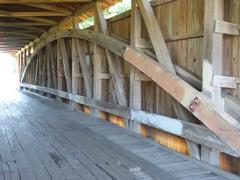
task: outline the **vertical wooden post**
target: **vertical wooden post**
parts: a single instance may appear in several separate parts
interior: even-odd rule
[[[37,85],[38,85],[39,69],[39,63],[40,59],[39,58],[39,54],[36,58],[36,68],[35,73],[34,84]]]
[[[25,68],[26,67],[26,63],[27,57],[26,52],[27,52],[25,48],[23,50],[24,59],[23,60],[23,72]]]
[[[57,89],[57,84],[56,69],[56,65],[54,61],[53,49],[51,45],[49,47],[49,55],[50,65],[51,63],[50,71],[52,74],[53,84],[53,88]]]
[[[28,52],[25,46],[24,49],[24,61],[23,72],[25,68],[26,68],[28,56],[27,54]],[[28,75],[27,79],[29,80],[29,73],[28,71]]]
[[[44,51],[43,62],[43,72],[42,70],[43,76],[42,80],[41,85],[46,87],[47,83],[46,84],[47,78],[47,49],[46,47]]]
[[[40,85],[41,80],[42,76],[42,67],[41,69],[42,65],[41,53],[39,53],[38,56],[39,61],[38,70],[39,74],[38,72],[38,78],[37,85]]]
[[[72,93],[75,94],[79,94],[80,92],[80,79],[77,75],[77,74],[80,75],[80,70],[79,59],[78,61],[79,57],[78,55],[77,48],[75,38],[72,38]],[[77,23],[75,19],[77,17],[73,16],[73,29],[79,29],[78,21]]]
[[[22,53],[23,52],[19,51],[19,72],[18,70],[19,74],[18,72],[19,76],[19,82],[21,82],[21,78],[22,72],[21,74],[22,70]]]
[[[102,72],[102,57],[100,53],[100,47],[95,43],[94,42],[93,53],[94,54],[93,61],[93,87],[94,87],[93,91],[93,95],[94,99],[101,100],[102,98],[102,80],[103,79],[99,78],[99,74],[103,73]],[[97,12],[97,10],[95,7],[94,27],[94,30],[97,32],[99,32],[99,26],[98,21],[96,16]],[[100,117],[100,113],[99,110],[95,109],[94,108],[93,113],[96,117]]]
[[[69,63],[69,60],[66,47],[65,42],[65,40],[64,39],[60,39],[59,42],[60,49],[61,51],[61,55],[63,63],[64,73],[66,81],[67,89],[68,92],[71,92],[72,86],[71,79],[71,75]]]
[[[50,51],[50,45],[48,45],[46,50],[47,56],[46,54],[47,68],[47,87],[50,88],[52,87],[52,80],[51,67],[49,55]]]
[[[220,109],[224,109],[221,94],[221,87],[213,87],[211,82],[214,75],[221,75],[222,73],[223,60],[222,56],[223,50],[222,52],[223,35],[214,32],[214,25],[216,20],[223,20],[224,6],[224,0],[205,0],[205,4],[204,33],[204,41],[203,64],[203,88],[202,86],[203,91],[206,95],[211,97],[213,103]],[[202,147],[201,150],[201,159],[204,161],[214,165],[219,165],[219,152],[214,151],[208,148]]]
[[[90,70],[88,65],[87,62],[86,58],[87,46],[86,42],[83,40],[75,39],[77,49],[79,58],[80,66],[81,64],[81,69],[84,81],[85,89],[87,97],[92,97],[92,80]]]
[[[23,56],[22,51],[18,52],[20,53],[20,64],[19,77],[19,82],[21,82],[22,75],[23,61]]]
[[[63,62],[60,50],[60,43],[58,39],[57,44],[57,50],[56,48],[57,52],[57,89],[62,91],[63,89]],[[58,97],[57,96],[57,100],[60,102],[62,102],[62,98]]]
[[[136,73],[140,73],[136,68],[132,67],[131,66],[130,75],[130,107],[137,109],[141,109],[141,81],[139,80],[135,80],[135,77]],[[136,6],[136,0],[132,0],[131,3],[132,3],[131,16],[131,45],[136,48],[136,40],[141,38],[141,16],[139,10]],[[141,125],[134,121],[130,121],[130,126],[129,128],[135,132],[140,133],[140,127]]]

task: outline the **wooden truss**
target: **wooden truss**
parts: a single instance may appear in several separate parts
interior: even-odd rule
[[[200,92],[195,89],[190,85],[176,75],[172,73],[167,69],[163,66],[148,56],[138,51],[126,44],[104,34],[91,31],[77,30],[64,30],[51,34],[47,39],[46,43],[43,43],[35,48],[38,50],[42,49],[47,44],[56,40],[61,39],[65,37],[71,37],[78,38],[94,42],[98,45],[107,49],[121,57],[128,62],[148,76],[152,80],[165,90],[187,109],[210,129],[215,133],[227,144],[237,153],[239,152],[240,144],[238,136],[240,132],[239,129],[239,123],[229,115],[225,113],[220,111]],[[31,64],[37,51],[31,56],[30,60],[25,69],[22,76],[22,82],[24,82],[25,75],[28,68]],[[214,122],[218,122],[217,124]]]
[[[38,90],[54,95],[107,112],[141,123],[146,124],[183,137],[189,140],[189,144],[192,142],[210,147],[219,151],[223,151],[236,156],[240,156],[240,126],[239,122],[220,108],[221,88],[216,87],[210,92],[212,99],[207,97],[197,89],[201,89],[202,84],[199,80],[193,77],[179,67],[173,64],[158,24],[148,1],[140,0],[135,0],[133,5],[138,5],[138,8],[133,7],[132,14],[134,14],[132,25],[135,30],[132,34],[133,37],[139,38],[139,19],[141,15],[147,28],[155,54],[143,50],[136,47],[137,40],[132,38],[131,45],[115,38],[110,35],[101,9],[98,3],[95,3],[96,18],[95,31],[74,29],[70,30],[53,30],[46,35],[43,40],[38,43],[30,57],[28,52],[20,53],[19,55],[21,69],[20,73],[21,77],[22,87]],[[142,72],[146,79],[152,80],[169,94],[176,100],[175,109],[179,119],[188,121],[188,122],[172,119],[166,122],[167,126],[163,126],[161,120],[162,116],[137,110],[140,106],[136,97],[130,100],[130,104],[131,108],[127,107],[128,103],[124,91],[124,87],[116,60],[113,56],[118,56],[132,65],[131,78],[130,76],[131,88],[139,94],[139,88],[141,84],[134,82],[134,78],[135,74]],[[118,105],[101,101],[101,88],[102,84],[97,79],[97,74],[101,73],[101,66],[99,50],[100,46],[104,51],[108,64],[111,78],[113,82],[117,97]],[[237,27],[222,21],[214,21],[222,15],[211,14],[213,15],[204,21],[208,25],[210,21],[216,23],[215,30],[211,27],[203,32],[209,36],[216,32],[231,32],[237,34],[233,29]],[[94,72],[93,79],[86,63],[86,42],[90,42],[94,44]],[[213,46],[222,40],[221,35],[214,34],[213,38],[210,38],[205,46],[213,48],[214,51],[220,52],[222,48]],[[72,46],[70,51],[72,55],[72,72],[75,76],[71,75],[70,71],[69,56],[65,41],[68,37],[72,39]],[[77,83],[79,75],[83,77],[85,91],[87,97],[77,95],[80,88]],[[56,41],[57,43],[57,66],[52,60],[52,56],[50,50],[51,44]],[[209,1],[206,6],[211,7],[213,11],[222,6],[220,1]],[[206,59],[213,65],[215,65],[217,57],[209,53],[206,48]],[[27,80],[32,74],[35,74],[35,81],[39,85],[26,84]],[[191,114],[203,123],[206,127],[191,123],[195,120],[188,115]],[[171,123],[178,124],[178,131],[175,131],[170,128]],[[210,84],[204,78],[203,86],[207,91]],[[67,92],[64,92],[62,83],[64,78],[66,79]],[[42,80],[48,78],[48,82],[54,81],[54,87],[52,87],[50,82],[47,86]],[[40,62],[40,56],[45,50],[45,62]],[[47,71],[48,77],[41,76],[41,71]],[[57,68],[57,75],[51,80],[50,74],[56,72]],[[213,69],[217,67],[212,67],[212,75],[218,74]],[[199,134],[190,133],[188,129]],[[222,28],[221,26],[228,27],[233,28]],[[218,100],[213,102],[214,99]]]

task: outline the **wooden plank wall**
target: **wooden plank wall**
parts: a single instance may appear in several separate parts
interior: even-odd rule
[[[191,38],[185,38],[191,36],[195,36],[203,33],[204,7],[204,0],[179,0],[171,3],[153,7],[154,11],[167,43],[168,48],[173,61],[181,67],[189,71],[200,79],[202,75],[202,55],[203,37]],[[169,116],[176,117],[175,111],[174,111],[172,98],[163,90],[154,83],[149,81],[144,81],[142,84],[142,110]],[[162,144],[175,150],[188,155],[188,149],[185,140],[182,138],[165,133],[150,127],[144,126],[142,124],[141,133],[145,136],[150,137]],[[127,40],[130,40],[130,17],[129,13],[124,13],[127,15],[122,15],[123,19],[115,17],[108,22],[111,34],[113,34]],[[142,38],[149,40],[148,34],[143,21],[142,24]]]
[[[154,6],[153,9],[160,26],[173,62],[184,69],[190,72],[201,80],[202,78],[203,35],[204,25],[204,0],[175,0],[170,3]],[[141,109],[147,111],[173,117],[177,117],[176,116],[173,106],[173,99],[163,90],[153,82],[144,79],[141,84]],[[224,50],[223,54],[225,61],[224,74],[232,76],[240,77],[240,53],[239,38],[235,36],[224,35]],[[141,125],[141,135],[149,137],[162,144],[184,154],[189,155],[188,148],[185,139],[150,127],[145,125]],[[117,98],[113,83],[111,79],[109,68],[104,49],[99,48],[99,56],[101,59],[101,71],[96,77],[101,79],[102,86],[101,93],[101,100],[111,102],[117,103]],[[131,32],[130,11],[108,20],[109,33],[113,36],[129,42]],[[225,0],[225,21],[240,24],[240,13],[239,8],[240,0]],[[221,153],[220,158],[220,167],[225,170],[240,174],[240,159]],[[127,62],[119,60],[119,57],[114,57],[118,64],[123,81],[126,98],[129,102],[130,80],[130,71],[131,67]],[[124,119],[111,114],[100,112],[99,118],[105,119],[122,127],[126,127]],[[93,57],[94,47],[92,43],[87,43],[87,50],[86,54],[89,58],[88,66],[93,79]],[[149,36],[142,20],[142,32],[141,37],[144,41],[147,49],[153,51],[149,46]],[[240,86],[234,90],[224,90],[227,92],[240,99]],[[79,76],[80,84],[79,94],[86,95],[83,78]],[[76,105],[75,107],[88,113],[92,113],[92,108]],[[33,72],[28,71],[28,83],[34,84],[34,79],[30,78]],[[65,39],[66,46],[71,48],[71,39]],[[63,80],[62,90],[67,91],[65,78]],[[41,77],[46,79],[46,70],[42,72],[40,71]],[[51,46],[57,53],[57,43]],[[71,63],[70,48],[68,48],[69,61]],[[57,62],[57,54],[54,54],[54,61]],[[63,76],[63,72],[59,72],[57,76]],[[44,61],[38,65],[44,67]],[[42,85],[40,80],[36,85]],[[42,54],[46,53],[43,49]],[[38,68],[41,70],[45,68]]]
[[[190,72],[200,79],[202,79],[202,65],[203,43],[204,17],[204,0],[178,0],[171,3],[164,4],[153,8],[164,36],[167,42],[168,49],[173,60],[176,64]],[[174,117],[176,116],[172,103],[172,98],[160,88],[152,82],[142,82],[142,109],[148,111]],[[240,53],[239,38],[235,36],[224,35],[224,59],[227,59],[224,71],[225,75],[240,77]],[[162,144],[186,155],[189,154],[186,142],[183,138],[172,135],[144,125],[141,125],[141,134],[144,136],[150,137]],[[112,18],[109,22],[110,33],[119,36],[124,39],[130,40],[130,34],[131,30],[130,23],[130,13],[124,13],[126,14],[119,17]],[[239,0],[225,0],[225,21],[240,24]],[[240,159],[223,153],[220,153],[220,167],[225,170],[235,173],[240,174]],[[225,90],[240,99],[240,86],[235,90]],[[149,39],[146,29],[143,24],[142,38]],[[116,124],[121,124],[121,121],[117,122]]]
[[[240,75],[240,40],[239,36],[224,35],[224,46],[223,50],[224,50],[223,54],[224,58],[224,67],[223,71],[224,75],[231,76],[239,77]],[[225,8],[224,11],[224,21],[231,22],[231,23],[240,24],[240,1],[238,0],[225,0],[224,3]],[[225,170],[238,174],[240,174],[240,158],[233,157],[224,153],[220,153],[220,167]],[[233,96],[238,99],[240,99],[240,86],[239,83],[237,89],[225,89],[225,91],[229,93]]]

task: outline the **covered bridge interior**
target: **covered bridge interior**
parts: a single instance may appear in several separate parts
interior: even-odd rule
[[[16,54],[20,90],[14,90],[11,96],[0,95],[0,179],[106,179],[236,179],[240,179],[240,39],[240,0],[129,0],[130,9],[112,17],[106,17],[105,11],[122,1],[118,0],[0,0],[0,51]],[[79,24],[88,21],[93,22],[87,27],[83,27]]]

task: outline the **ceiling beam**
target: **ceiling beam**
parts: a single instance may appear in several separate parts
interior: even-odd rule
[[[47,26],[51,25],[47,23],[33,22],[0,22],[0,26],[5,27],[17,27],[21,26],[19,27],[28,26],[26,27],[31,26]]]
[[[57,23],[55,21],[43,18],[37,17],[20,17],[14,16],[14,15],[13,13],[8,11],[0,10],[0,15],[8,16],[11,17],[23,19],[33,21],[45,23],[47,23],[51,25],[56,25]]]
[[[87,2],[91,2],[94,0],[0,0],[0,4],[9,4],[24,3],[30,3],[34,4],[45,3],[68,3],[72,2],[71,3]]]
[[[39,34],[42,32],[38,32],[31,30],[25,29],[27,30],[23,29],[10,28],[2,27],[4,28],[0,27],[0,32],[16,32],[20,33],[35,34]]]
[[[18,41],[22,40],[29,41],[33,40],[36,38],[28,37],[18,36],[14,35],[8,36],[5,35],[4,37],[0,37],[0,41],[10,41],[8,40]]]
[[[60,13],[64,13],[65,14],[71,15],[73,12],[72,13],[69,9],[55,6],[47,4],[31,4],[27,3],[29,4],[22,4],[24,5],[34,7],[43,9],[56,12]]]
[[[0,42],[0,45],[9,45],[14,44],[21,45],[25,45],[25,43],[23,42]]]
[[[5,11],[1,10],[0,11],[0,17],[10,17],[8,16],[15,17],[43,17],[48,16],[46,17],[55,16],[53,17],[58,16],[67,16],[70,14],[66,13],[52,12],[48,11],[50,12],[41,11],[37,12],[39,11],[29,12],[12,12],[9,14],[10,13],[5,13]]]
[[[9,31],[9,32],[0,31],[0,34],[3,35],[16,35],[28,37],[34,38],[38,38],[36,37],[38,36],[31,34],[20,32],[13,32]]]
[[[58,23],[56,21],[44,18],[36,17],[16,17],[18,18],[27,20],[32,21],[38,22],[45,23],[52,25],[56,25]]]
[[[27,30],[31,30],[35,32],[37,32],[44,33],[48,31],[42,28],[36,27],[35,27],[21,26],[23,27],[20,26],[18,27],[12,27],[15,28],[21,29],[24,30],[22,29]]]

